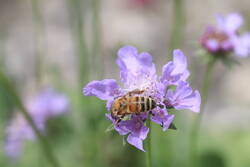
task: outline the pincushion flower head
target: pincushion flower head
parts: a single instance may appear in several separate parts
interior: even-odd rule
[[[203,48],[205,48],[208,52],[213,54],[214,55],[223,55],[233,53],[237,56],[240,57],[245,57],[249,55],[250,51],[250,33],[239,34],[239,29],[240,27],[243,23],[243,17],[236,13],[231,13],[226,16],[218,15],[216,19],[217,21],[217,26],[212,26],[208,27],[202,36],[200,42]]]
[[[67,98],[62,94],[56,92],[51,89],[47,89],[31,99],[27,101],[26,105],[25,105],[28,112],[32,118],[35,124],[39,130],[45,133],[46,121],[51,118],[56,117],[65,113],[69,111],[69,102]],[[5,150],[6,155],[13,158],[18,158],[21,153],[22,149],[23,142],[26,140],[35,140],[36,136],[32,129],[24,117],[21,113],[16,113],[6,129],[6,133]]]
[[[118,85],[117,81],[113,79],[95,80],[89,83],[84,88],[82,93],[86,96],[95,96],[102,100],[108,101],[106,106],[108,111],[105,116],[114,124],[115,130],[121,135],[128,135],[127,140],[128,143],[143,151],[143,140],[145,140],[150,129],[145,125],[145,121],[149,119],[163,127],[164,132],[169,128],[174,118],[174,115],[168,113],[168,109],[170,108],[178,110],[188,109],[195,112],[199,112],[200,104],[200,95],[198,91],[193,92],[187,81],[189,74],[187,67],[187,60],[184,54],[179,50],[174,50],[173,55],[173,60],[164,65],[162,69],[162,74],[159,78],[156,73],[155,65],[150,54],[145,52],[139,54],[136,48],[131,46],[126,46],[118,50],[118,57],[116,62],[120,69],[120,78],[123,84],[122,87]],[[118,109],[118,113],[122,113],[125,118],[118,118],[111,112],[114,108]],[[176,87],[176,89],[172,91],[172,87]]]

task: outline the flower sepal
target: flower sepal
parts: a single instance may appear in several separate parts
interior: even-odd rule
[[[198,60],[202,60],[200,62],[205,65],[209,63],[209,62],[214,60],[215,59],[222,57],[223,56],[219,56],[221,55],[216,56],[213,54],[212,54],[203,48],[199,48],[201,49],[197,49],[196,53],[197,57],[201,58]]]
[[[225,66],[229,68],[231,68],[236,65],[240,65],[240,62],[233,57],[231,56],[223,56],[225,57],[220,56],[220,59]]]
[[[105,132],[107,133],[111,131],[115,130],[115,127],[113,123],[111,124],[106,128]]]
[[[177,128],[175,124],[173,123],[171,123],[169,127],[169,129],[173,130],[177,130]]]

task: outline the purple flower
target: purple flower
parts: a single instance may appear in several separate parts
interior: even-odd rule
[[[69,109],[69,102],[67,98],[63,95],[55,92],[50,89],[40,93],[40,94],[27,101],[26,106],[26,108],[28,112],[32,118],[38,129],[44,132],[45,131],[46,121],[51,118],[54,117],[58,116],[65,113],[70,110]],[[10,157],[15,158],[19,157],[20,154],[22,150],[23,141],[28,140],[32,140],[36,138],[36,137],[33,131],[24,117],[19,113],[15,115],[15,116],[11,121],[9,125],[6,129],[6,136],[5,151],[6,155]]]
[[[217,16],[217,26],[215,27],[208,27],[202,36],[200,41],[203,48],[204,48],[208,51],[213,54],[225,54],[233,52],[236,55],[240,57],[246,57],[250,52],[250,40],[249,35],[239,35],[238,31],[240,27],[243,23],[243,19],[239,14],[235,13],[232,13],[226,16],[220,16],[222,15]]]
[[[118,125],[117,119],[112,117],[110,113],[106,114],[106,116],[114,125],[116,131],[121,135],[128,135],[127,142],[144,152],[143,145],[143,140],[145,140],[149,131],[149,129],[144,125],[148,115],[152,113],[151,120],[162,126],[164,131],[168,129],[175,116],[173,115],[169,115],[164,103],[166,100],[166,95],[171,85],[178,86],[188,78],[189,74],[187,67],[187,60],[184,54],[179,50],[174,50],[173,55],[174,55],[174,59],[163,67],[163,74],[159,79],[157,76],[155,66],[152,61],[152,58],[150,54],[145,52],[139,54],[136,48],[129,46],[125,46],[118,51],[118,56],[117,63],[120,69],[120,75],[121,81],[125,84],[121,88],[114,79],[107,79],[99,81],[93,81],[89,83],[84,87],[83,92],[84,96],[94,96],[107,101],[107,109],[110,110],[113,100],[134,90],[143,90],[143,93],[139,96],[151,97],[157,103],[157,107],[151,111],[135,115],[134,113],[130,115],[127,120],[121,120]],[[182,93],[187,93],[178,91],[183,97],[178,99],[177,100],[188,105],[188,107],[198,113],[199,103],[195,104],[189,99],[191,99],[192,94],[187,94],[183,95]],[[192,98],[194,101],[200,98],[198,91],[195,91],[196,96]],[[187,101],[190,100],[190,104]]]

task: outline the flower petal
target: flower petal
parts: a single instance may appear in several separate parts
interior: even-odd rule
[[[112,99],[113,100],[108,100],[106,104],[106,107],[108,111],[110,111],[112,106],[112,104],[114,100]]]
[[[172,79],[171,73],[174,69],[175,66],[174,66],[173,62],[169,62],[163,66],[162,71],[162,76],[160,78],[161,83],[166,84],[170,81],[175,79]]]
[[[4,149],[5,151],[6,156],[10,157],[11,158],[16,159],[20,156],[22,151],[23,144],[22,142],[24,141],[16,140],[12,140],[14,141],[8,140],[10,141],[6,141]]]
[[[143,148],[143,140],[136,136],[134,136],[130,134],[127,139],[128,143],[134,146],[142,151],[146,152],[145,151]]]
[[[181,82],[182,81],[186,81],[188,78],[190,74],[191,73],[187,70],[185,71],[184,71],[180,77]]]
[[[220,47],[219,42],[218,41],[214,39],[211,39],[207,41],[206,45],[209,50],[209,51],[214,52],[218,51]]]
[[[99,81],[95,80],[89,83],[85,86],[83,90],[83,94],[86,96],[95,96],[101,99],[102,100],[109,100],[114,99],[112,98],[118,94],[119,94],[119,87],[117,83],[114,79],[107,79]]]
[[[200,112],[200,110],[201,98],[199,93],[197,90],[189,96],[185,98],[178,101],[178,105],[174,106],[177,110],[188,109],[194,112]]]
[[[5,147],[4,147],[6,155],[11,158],[17,158],[21,155],[22,151],[23,142],[26,140],[32,140],[36,138],[36,136],[31,128],[28,124],[24,117],[20,114],[18,113],[11,121],[9,125],[7,127],[5,132],[6,134]]]
[[[167,64],[163,66],[162,71],[162,75],[160,78],[160,82],[164,84],[165,85],[179,85],[177,84],[181,81],[185,81],[188,77],[190,73],[189,72],[187,69],[187,59],[186,57],[180,49],[174,50],[173,55],[174,55],[173,60],[173,61],[168,62]]]
[[[145,126],[142,126],[139,137],[141,137],[139,138],[143,140],[146,139],[147,135],[149,131],[149,128]]]
[[[153,116],[151,118],[152,121],[162,126],[163,127],[163,131],[166,131],[167,130],[174,119],[174,115],[169,115],[166,110],[160,109],[158,110],[154,110],[153,112]]]
[[[169,129],[170,126],[173,121],[175,116],[173,115],[168,115],[167,114],[166,119],[163,123],[163,131],[167,131],[165,130]]]
[[[50,105],[52,105],[51,108],[51,112],[53,112],[52,115],[55,116],[60,115],[62,113],[66,112],[68,108],[69,104],[68,99],[64,96],[57,96],[54,100],[53,98],[53,103]]]
[[[181,50],[177,49],[176,48],[173,52],[173,62],[175,66],[174,70],[170,73],[173,75],[175,75],[183,73],[187,70],[187,59],[183,52]]]
[[[187,82],[185,82],[181,81],[177,87],[174,95],[174,98],[182,99],[188,96],[192,93],[192,89]]]
[[[132,115],[131,119],[123,122],[127,123],[126,124],[127,129],[129,129],[129,130],[133,136],[136,136],[144,140],[147,136],[147,134],[149,130],[149,128],[148,128],[144,125],[144,121],[145,121],[147,117],[147,113],[142,113],[144,114],[136,115]]]
[[[168,90],[167,94],[166,96],[170,103],[175,109],[179,110],[184,109],[188,109],[194,112],[198,112],[200,111],[200,107],[201,99],[199,92],[197,90],[193,92],[192,93],[192,89],[187,82],[180,82],[175,91],[174,93],[172,90]]]
[[[233,34],[236,33],[236,32],[243,23],[243,19],[242,16],[241,16],[237,13],[231,13],[226,16],[218,15],[217,18],[217,23],[219,27],[218,28],[223,31],[229,34]]]
[[[127,125],[126,121],[122,121],[119,123],[119,127],[117,124],[116,126],[116,120],[112,118],[111,114],[105,114],[106,118],[110,120],[114,125],[116,131],[121,135],[126,135],[130,132],[128,128],[127,129]]]
[[[234,39],[234,43],[235,47],[234,50],[236,55],[240,57],[245,57],[249,55],[250,53],[250,33],[246,33],[244,34],[239,37],[235,37]]]

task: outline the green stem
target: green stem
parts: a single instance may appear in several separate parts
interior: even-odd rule
[[[5,63],[5,59],[4,46],[4,42],[5,38],[4,37],[4,33],[2,32],[0,32],[0,68],[4,70],[5,70],[6,64]]]
[[[35,34],[34,34],[35,52],[35,73],[36,83],[38,87],[39,87],[42,80],[42,59],[44,56],[44,50],[45,50],[43,42],[44,31],[43,22],[40,5],[40,1],[38,0],[31,0],[32,11],[33,15],[34,30]]]
[[[104,61],[102,56],[101,55],[101,28],[100,11],[100,7],[101,3],[100,0],[92,0],[92,7],[93,17],[92,21],[93,23],[92,27],[93,31],[92,38],[93,36],[92,51],[92,55],[91,53],[92,58],[92,62],[90,62],[94,65],[94,69],[91,70],[94,72],[95,72],[95,77],[99,78],[100,77],[103,75],[103,69],[102,71],[103,63]]]
[[[149,115],[147,120],[146,123],[147,127],[149,128],[149,132],[147,137],[146,148],[147,146],[146,155],[146,161],[147,167],[152,167],[152,163],[151,148],[151,132],[152,134],[151,130],[152,132],[151,122],[150,115]]]
[[[173,19],[172,30],[170,42],[170,45],[171,53],[173,49],[179,48],[182,42],[183,36],[183,30],[185,22],[184,9],[183,0],[174,0]]]
[[[27,111],[23,105],[14,86],[13,85],[6,75],[1,71],[0,72],[0,83],[6,90],[12,98],[13,102],[17,105],[15,106],[19,108],[24,117],[27,121],[35,133],[44,151],[44,153],[47,159],[51,164],[54,167],[60,167],[60,166],[53,153],[51,147],[50,147],[48,142],[46,139],[36,126],[32,118]]]
[[[204,77],[203,84],[201,91],[201,104],[200,111],[199,115],[196,116],[192,126],[191,128],[190,145],[190,167],[194,167],[197,166],[197,150],[199,133],[201,124],[202,118],[204,114],[204,111],[207,100],[208,94],[209,89],[212,76],[212,71],[215,65],[216,61],[216,59],[214,58],[208,62],[205,73]]]
[[[83,13],[81,12],[85,12],[86,8],[86,2],[82,0],[69,0],[71,1],[67,1],[69,9],[71,26],[72,26],[72,31],[75,48],[78,58],[77,63],[78,61],[78,69],[79,67],[78,73],[81,86],[82,86],[83,82],[88,79],[89,73],[89,59],[87,47],[86,42],[84,36],[84,27],[85,29],[84,22]],[[83,8],[84,6],[84,10]]]

